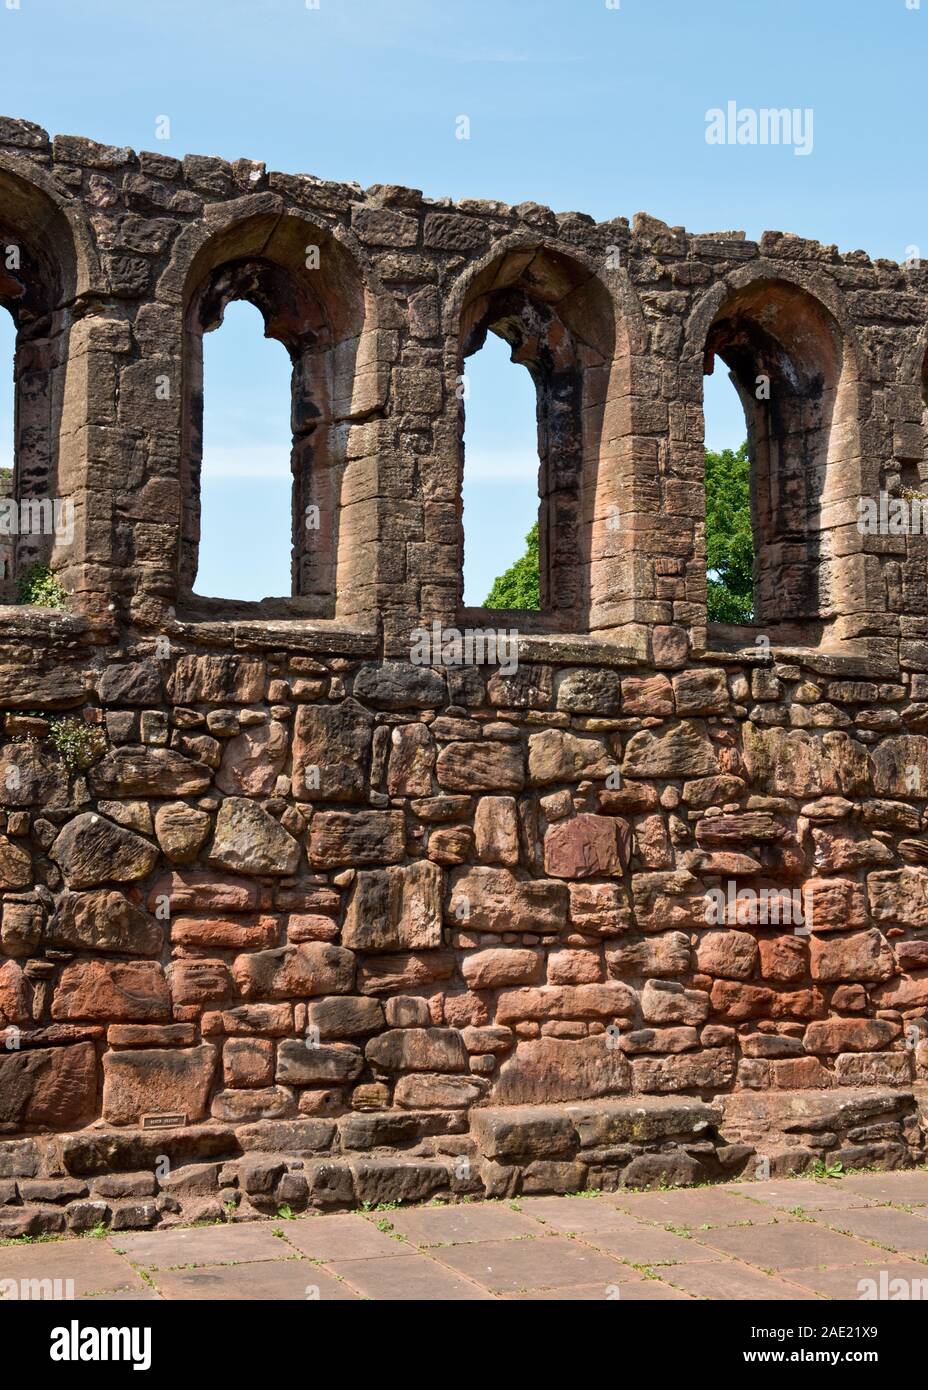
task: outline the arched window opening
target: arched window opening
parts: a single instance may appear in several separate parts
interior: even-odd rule
[[[822,622],[832,614],[834,600],[833,535],[822,525],[829,471],[840,461],[830,451],[842,357],[839,331],[827,311],[807,293],[787,283],[770,281],[752,285],[735,293],[716,315],[707,337],[704,373],[713,374],[717,358],[727,368],[744,410],[750,471],[750,499],[754,555],[753,624],[790,641],[803,635],[807,643],[811,624],[820,636]]]
[[[329,233],[296,217],[258,217],[231,226],[201,247],[188,273],[185,323],[181,541],[178,574],[179,602],[193,615],[231,615],[237,606],[251,612],[259,600],[261,616],[333,616],[336,611],[336,560],[341,613],[360,609],[371,578],[369,561],[364,565],[361,542],[372,532],[369,514],[378,499],[365,493],[358,502],[342,497],[350,423],[380,410],[385,394],[375,362],[359,372],[358,355],[370,344],[364,329],[366,298],[353,261]],[[204,461],[204,337],[221,326],[231,305],[230,329],[216,360],[209,346],[209,370],[238,344],[255,319],[248,306],[260,312],[264,336],[283,346],[290,359],[289,397],[270,383],[279,381],[280,362],[266,358],[259,377],[243,383],[252,395],[244,409],[234,401],[227,415],[228,394],[208,404],[208,449],[217,451]],[[247,509],[252,498],[260,509],[244,529],[249,542],[232,567],[228,554],[228,508]],[[211,514],[208,531],[201,539],[201,508],[214,505],[221,473],[240,475],[223,478],[217,535]],[[221,575],[236,577],[233,600],[208,595],[219,564]],[[282,504],[281,455],[289,458],[290,507]],[[339,529],[356,544],[339,552]],[[242,363],[231,369],[233,384],[241,381]],[[257,478],[246,486],[244,472]]]
[[[468,360],[496,337],[508,344],[510,361],[525,367],[534,386],[538,495],[537,540],[538,592],[537,607],[541,624],[580,629],[585,623],[591,604],[590,566],[604,412],[615,343],[615,326],[611,299],[602,282],[591,271],[562,254],[546,248],[518,248],[486,266],[470,285],[461,312],[461,363],[468,378],[473,372]],[[520,568],[530,574],[534,566],[532,531],[522,555],[523,520],[529,508],[527,488],[523,493],[526,511],[512,517],[516,554],[525,562]],[[498,383],[512,420],[520,418],[508,367],[504,384]],[[472,589],[461,580],[462,603],[470,603]],[[502,585],[493,602],[518,588]],[[463,474],[470,498],[474,487],[465,465]],[[462,438],[468,405],[462,400]],[[468,447],[474,449],[473,435],[468,434]],[[473,535],[473,524],[468,518],[468,534]]]
[[[706,516],[705,531],[707,598],[707,615],[709,623],[746,625],[753,623],[755,568],[753,523],[751,514],[750,465],[746,437],[746,423],[743,405],[728,371],[716,371],[704,378],[705,462]]]
[[[539,585],[537,536],[539,515],[536,390],[528,372],[511,368],[511,349],[500,336],[488,332],[484,347],[467,359],[466,370],[465,463],[463,483],[464,563],[464,605],[497,609],[538,609]]]
[[[60,496],[58,460],[67,365],[66,339],[69,325],[64,286],[73,274],[67,230],[59,214],[36,189],[0,172],[0,285],[0,566],[0,601],[21,600],[45,605],[54,586],[48,569],[64,568],[74,541],[74,498]]]
[[[922,459],[910,470],[908,478],[903,473],[903,484],[909,486],[914,490],[928,490],[928,348],[925,354],[922,366],[922,374],[921,379],[923,408],[922,423],[922,438],[923,442]]]
[[[290,364],[281,343],[262,339],[264,327],[259,310],[245,300],[228,304],[220,327],[208,333],[204,343],[203,448],[201,483],[201,529],[196,580],[197,592],[210,597],[254,601],[290,593],[292,588],[290,382]]]
[[[11,314],[0,305],[0,508],[6,499],[12,498],[15,454],[15,364],[16,342],[15,325]],[[2,597],[8,598],[7,587],[13,578],[14,538],[3,531],[0,535],[0,581]]]

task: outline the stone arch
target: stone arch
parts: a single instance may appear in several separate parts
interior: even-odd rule
[[[0,155],[0,305],[11,314],[15,330],[14,374],[14,468],[9,490],[18,505],[10,515],[15,534],[5,537],[0,597],[9,600],[14,595],[16,576],[38,561],[63,571],[75,558],[75,513],[82,503],[80,453],[85,443],[82,428],[86,423],[86,395],[78,387],[87,382],[80,362],[69,363],[75,301],[95,285],[99,275],[81,214],[64,200],[55,185],[41,172],[9,156]]]
[[[512,348],[512,360],[526,366],[536,386],[539,462],[539,540],[542,613],[535,619],[538,627],[583,632],[604,621],[622,584],[615,575],[627,552],[615,531],[606,535],[610,491],[618,486],[623,429],[617,416],[628,405],[630,345],[625,319],[620,306],[625,277],[572,246],[547,238],[532,239],[524,234],[505,240],[460,276],[445,305],[446,374],[453,389],[470,354],[481,347],[489,330],[498,333]],[[460,610],[463,581],[463,531],[460,499],[464,464],[463,451],[464,403],[459,398],[457,428],[457,492],[458,538],[456,583]],[[531,627],[534,621],[520,616],[520,624]]]
[[[701,405],[703,376],[713,371],[717,359],[726,367],[744,407],[752,475],[751,504],[755,544],[755,625],[777,640],[818,644],[843,638],[860,614],[879,600],[866,592],[863,538],[857,532],[857,500],[867,485],[860,453],[859,352],[832,287],[784,276],[778,267],[754,266],[714,287],[697,305],[686,327],[686,358]],[[704,564],[704,536],[697,527],[695,562]]]
[[[388,364],[380,362],[379,300],[351,247],[328,226],[301,212],[284,212],[276,199],[256,198],[228,212],[225,224],[182,245],[166,283],[167,291],[178,286],[183,329],[183,399],[181,427],[181,534],[177,577],[180,601],[192,601],[199,535],[199,478],[202,453],[202,335],[220,325],[227,304],[241,298],[253,304],[263,316],[266,335],[283,343],[292,361],[292,594],[266,606],[267,611],[321,617],[352,616],[366,606],[375,567],[371,553],[363,554],[356,538],[373,539],[370,519],[343,498],[351,422],[378,414],[386,399]],[[229,612],[230,603],[217,600],[213,606]]]

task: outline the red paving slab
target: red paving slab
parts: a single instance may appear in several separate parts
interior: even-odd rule
[[[360,1296],[358,1292],[309,1260],[294,1259],[274,1262],[270,1261],[232,1265],[204,1265],[191,1269],[164,1271],[159,1272],[157,1283],[160,1294],[167,1299],[268,1301],[293,1300],[308,1302],[358,1301]]]
[[[26,1296],[92,1300],[365,1301],[609,1301],[922,1299],[928,1299],[928,1170],[859,1174],[828,1180],[795,1179],[643,1193],[627,1192],[422,1206],[378,1212],[310,1214],[291,1220],[256,1221],[44,1241],[0,1243],[0,1301]]]
[[[481,1285],[437,1264],[427,1257],[414,1253],[391,1257],[337,1262],[328,1267],[331,1272],[367,1298],[394,1301],[477,1301],[491,1299],[491,1294]]]

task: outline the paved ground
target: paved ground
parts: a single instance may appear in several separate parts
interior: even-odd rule
[[[864,1174],[819,1181],[799,1179],[647,1193],[615,1193],[584,1197],[548,1197],[328,1215],[5,1245],[0,1248],[0,1280],[62,1280],[61,1295],[78,1299],[419,1300],[632,1300],[739,1299],[800,1300],[860,1298],[862,1279],[884,1284],[893,1279],[928,1281],[928,1170]]]

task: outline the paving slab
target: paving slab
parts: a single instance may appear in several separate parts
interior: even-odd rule
[[[850,1187],[847,1180],[825,1180],[793,1179],[775,1181],[732,1184],[725,1189],[733,1195],[740,1195],[756,1203],[787,1211],[799,1208],[805,1211],[840,1209],[870,1205],[875,1199]]]
[[[516,1201],[414,1206],[385,1212],[311,1213],[293,1219],[244,1222],[0,1245],[0,1299],[22,1296],[19,1281],[30,1280],[30,1297],[46,1291],[82,1300],[356,1301],[361,1300],[456,1301],[615,1301],[877,1299],[928,1299],[928,1170],[902,1170],[815,1180],[806,1178],[665,1191],[603,1193],[588,1197],[523,1197]]]
[[[909,1213],[896,1207],[876,1207],[829,1214],[824,1222],[831,1228],[909,1255],[923,1257],[928,1256],[928,1218]]]
[[[274,1226],[269,1222],[246,1223],[172,1229],[164,1232],[155,1231],[136,1234],[120,1233],[110,1237],[109,1244],[116,1252],[123,1251],[131,1263],[149,1269],[166,1268],[191,1264],[215,1264],[280,1259],[287,1249],[273,1233]]]
[[[900,1261],[897,1257],[873,1251],[877,1258],[868,1263],[828,1268],[815,1268],[791,1270],[788,1277],[790,1281],[820,1294],[827,1299],[847,1301],[928,1301],[928,1267],[913,1261]]]
[[[629,1219],[626,1228],[584,1233],[580,1238],[586,1243],[631,1265],[661,1266],[681,1262],[707,1262],[718,1261],[728,1258],[724,1254],[713,1250],[689,1237],[670,1232],[658,1225],[649,1225]]]
[[[838,1233],[811,1221],[787,1219],[774,1224],[753,1228],[733,1227],[694,1232],[692,1241],[707,1244],[710,1248],[723,1251],[760,1269],[781,1271],[823,1265],[847,1265],[864,1262],[874,1251],[863,1242]]]
[[[791,1282],[755,1270],[738,1261],[730,1260],[726,1262],[677,1264],[655,1271],[661,1279],[673,1287],[705,1299],[728,1301],[762,1300],[771,1301],[816,1301],[816,1295],[811,1291]]]
[[[540,1234],[538,1222],[529,1215],[492,1204],[474,1204],[402,1210],[391,1213],[389,1218],[395,1230],[416,1247],[428,1247],[471,1243],[494,1239],[521,1238]]]
[[[852,1174],[842,1180],[842,1185],[850,1191],[875,1201],[911,1205],[928,1205],[928,1170],[916,1169],[889,1173],[883,1172]]]
[[[294,1300],[310,1302],[359,1301],[359,1293],[306,1258],[227,1265],[200,1266],[194,1269],[158,1271],[153,1275],[158,1292],[168,1299],[265,1301]]]
[[[687,1227],[736,1225],[742,1223],[762,1224],[776,1220],[776,1212],[740,1193],[719,1188],[626,1194],[616,1199],[616,1205],[638,1219]]]
[[[73,1280],[73,1295],[67,1292],[63,1296],[78,1298],[97,1293],[111,1295],[117,1291],[144,1292],[145,1286],[138,1273],[102,1239],[86,1238],[44,1242],[26,1245],[0,1246],[0,1281],[60,1281],[64,1291]],[[0,1282],[0,1298],[4,1297],[4,1285]],[[13,1292],[7,1287],[7,1298]]]
[[[492,1298],[492,1294],[469,1279],[462,1278],[423,1255],[412,1253],[392,1257],[339,1261],[329,1266],[329,1272],[344,1280],[366,1298],[394,1301],[485,1301]],[[459,1249],[474,1248],[463,1246]]]
[[[570,1286],[554,1289],[530,1290],[500,1295],[506,1301],[692,1301],[691,1295],[653,1279],[642,1278],[630,1280],[624,1276],[613,1285],[605,1287],[601,1284]]]
[[[404,1252],[391,1232],[380,1230],[373,1220],[354,1213],[334,1214],[289,1221],[282,1228],[285,1241],[312,1259],[324,1261],[372,1258],[389,1258]],[[392,1212],[389,1217],[377,1218],[392,1222]]]
[[[536,1223],[546,1228],[557,1232],[584,1235],[588,1233],[628,1230],[633,1218],[604,1198],[559,1197],[553,1196],[519,1200],[522,1213]]]
[[[604,1288],[618,1282],[623,1272],[621,1264],[589,1246],[557,1236],[543,1236],[530,1240],[493,1241],[443,1248],[433,1252],[436,1259],[493,1291],[508,1292],[601,1282]]]

